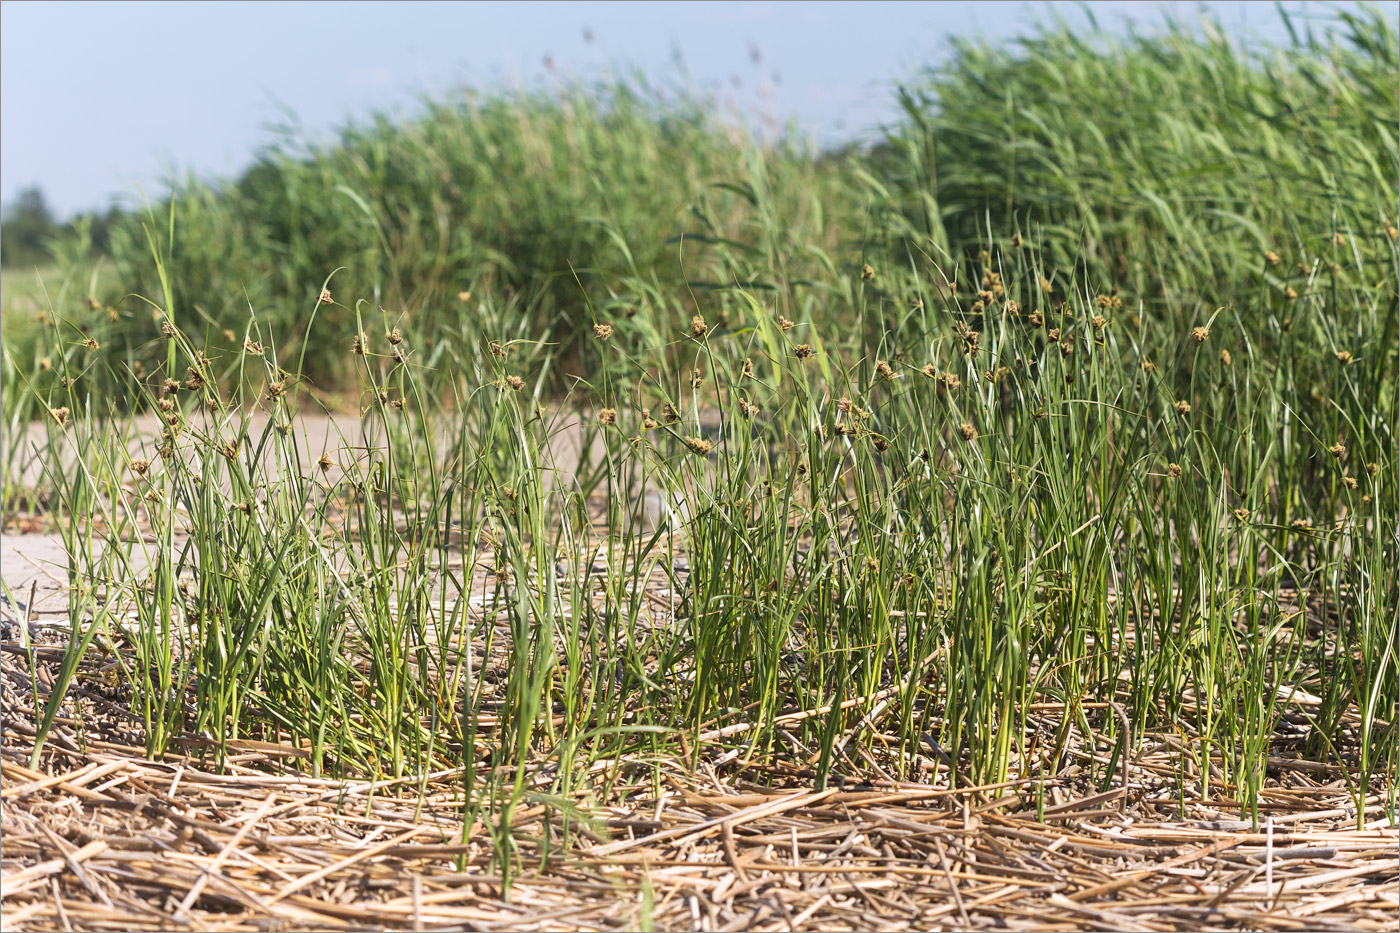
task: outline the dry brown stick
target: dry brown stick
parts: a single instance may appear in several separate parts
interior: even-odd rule
[[[259,821],[271,810],[277,796],[275,792],[269,794],[264,803],[255,814],[240,827],[230,840],[214,858],[212,862],[191,888],[176,910],[177,914],[188,914],[189,909],[196,901],[212,875],[216,874],[227,857],[236,848]]]
[[[67,856],[46,861],[16,872],[0,875],[0,899],[12,897],[41,883],[51,875],[61,871],[71,862],[80,863],[107,849],[108,845],[105,841],[95,840]]]
[[[268,901],[269,906],[277,903],[297,891],[326,877],[336,871],[379,854],[423,831],[427,827],[414,827],[414,828],[392,839],[334,863],[300,878],[295,882],[287,886]]]
[[[609,855],[632,848],[675,838],[675,846],[699,838],[708,830],[727,822],[733,826],[821,801],[837,792],[834,788],[825,791],[812,792],[804,791],[782,797],[773,802],[746,809],[733,814],[712,819],[695,826],[684,826],[662,831],[642,838],[617,842],[587,850],[586,855]]]
[[[971,922],[956,881],[953,876],[946,849],[941,840],[936,836],[934,840],[940,859],[940,863],[945,877],[947,881],[960,918],[965,928],[971,927]]]

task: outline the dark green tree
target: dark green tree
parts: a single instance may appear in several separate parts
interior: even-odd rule
[[[0,210],[0,263],[6,266],[22,266],[45,262],[49,256],[49,242],[58,232],[58,227],[41,189],[35,185],[20,191],[14,202]]]

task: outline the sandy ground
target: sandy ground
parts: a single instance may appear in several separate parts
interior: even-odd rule
[[[6,589],[0,589],[0,622],[18,624],[27,612],[30,624],[42,627],[67,623],[69,561],[62,538],[43,514],[12,523],[0,535],[0,577]],[[345,463],[367,444],[365,422],[354,416],[315,413],[296,416],[293,436],[300,440],[300,455],[309,468],[326,453],[336,464],[326,476],[332,481],[342,474],[339,464]],[[550,457],[556,470],[549,474],[556,487],[572,484],[584,442],[579,415],[557,411],[551,417]],[[21,485],[37,485],[53,455],[49,450],[49,426],[34,422],[18,440],[26,448],[19,457]],[[154,416],[144,416],[112,427],[124,435],[129,456],[156,460],[162,422]],[[629,505],[641,513],[644,532],[649,533],[668,516],[664,495],[651,488],[634,490]],[[269,415],[252,413],[246,423],[246,435],[256,440],[268,426]],[[200,412],[189,428],[212,433],[217,426],[212,417]],[[58,456],[71,464],[72,447],[70,443],[58,448]],[[606,453],[596,441],[589,457],[596,463]],[[146,562],[142,547],[133,550],[137,571]],[[0,446],[0,458],[16,439],[7,437]]]

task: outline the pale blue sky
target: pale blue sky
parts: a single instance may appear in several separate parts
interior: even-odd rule
[[[743,2],[664,3],[578,2],[73,2],[6,0],[0,6],[0,198],[7,204],[21,187],[39,183],[60,215],[135,198],[138,184],[154,195],[171,168],[212,178],[232,176],[245,167],[288,108],[314,138],[323,139],[337,126],[378,109],[410,114],[421,94],[436,96],[461,83],[483,88],[549,82],[544,56],[551,56],[559,75],[588,78],[635,65],[661,86],[685,86],[672,52],[679,48],[694,88],[733,102],[751,120],[768,115],[780,124],[792,117],[822,144],[871,137],[881,123],[894,119],[893,83],[943,55],[949,35],[1011,36],[1052,15],[1049,3]],[[1166,10],[1192,20],[1201,9],[1215,13],[1233,35],[1284,35],[1271,2],[1148,3],[1119,1],[1086,4],[1105,26],[1153,29]],[[1325,19],[1327,4],[1288,2],[1287,8]],[[1081,5],[1057,4],[1052,8],[1072,22],[1084,22]]]

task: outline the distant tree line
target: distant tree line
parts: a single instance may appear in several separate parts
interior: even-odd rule
[[[48,204],[41,188],[33,186],[20,191],[14,201],[0,209],[0,265],[7,267],[22,267],[48,263],[52,260],[51,245],[55,240],[74,231],[78,218],[63,222],[57,220]],[[119,221],[123,212],[113,205],[105,213],[95,212],[91,213],[91,245],[95,252],[107,252],[110,231]]]

